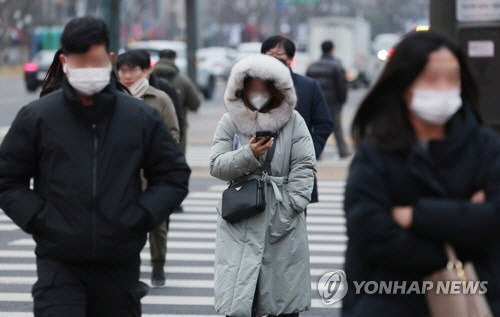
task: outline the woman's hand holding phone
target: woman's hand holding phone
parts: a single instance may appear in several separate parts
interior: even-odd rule
[[[257,141],[256,137],[252,137],[249,142],[250,147],[255,157],[258,158],[266,154],[268,150],[272,147],[274,139],[275,138],[259,138]]]

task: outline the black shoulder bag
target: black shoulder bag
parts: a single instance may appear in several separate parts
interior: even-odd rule
[[[222,201],[222,218],[231,224],[251,217],[264,211],[266,206],[264,187],[264,182],[263,178],[253,179],[246,181],[233,183],[223,192]],[[276,136],[274,142],[267,155],[262,169],[263,171],[263,176],[269,174],[271,169],[271,162],[274,155],[276,144]]]

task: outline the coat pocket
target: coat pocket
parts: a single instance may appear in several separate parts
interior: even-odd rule
[[[120,214],[117,220],[117,222],[120,228],[124,233],[137,234],[144,234],[151,231],[155,228],[155,224],[152,223],[151,218],[146,210],[140,207],[137,203],[132,204],[121,213]]]
[[[287,212],[287,214],[290,219],[294,219],[299,213],[293,207],[290,200],[290,196],[288,192],[285,189],[282,194],[283,198],[283,202],[282,203]]]
[[[283,202],[276,201],[271,208],[274,208],[273,216],[270,222],[270,228],[269,232],[271,237],[270,243],[275,243],[279,241],[290,233],[296,229],[296,222],[298,213],[291,207],[287,191],[282,191]]]
[[[59,210],[50,203],[46,203],[44,207],[35,217],[33,224],[34,233],[62,242],[67,243],[81,236],[85,232],[81,224],[71,211],[64,212]]]

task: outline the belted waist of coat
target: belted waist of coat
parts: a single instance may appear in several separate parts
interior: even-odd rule
[[[232,182],[234,182],[238,183],[256,179],[261,179],[266,183],[272,186],[273,190],[274,193],[277,201],[282,202],[283,202],[283,198],[280,190],[279,187],[283,185],[288,184],[288,177],[284,176],[272,176],[267,174],[261,175],[256,174],[252,174],[250,175],[243,176]]]

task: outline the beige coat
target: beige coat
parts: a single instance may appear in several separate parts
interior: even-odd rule
[[[150,86],[141,99],[143,99],[146,103],[154,108],[158,111],[165,122],[172,136],[178,144],[180,135],[178,122],[175,110],[175,108],[171,99],[166,93],[151,86]]]

